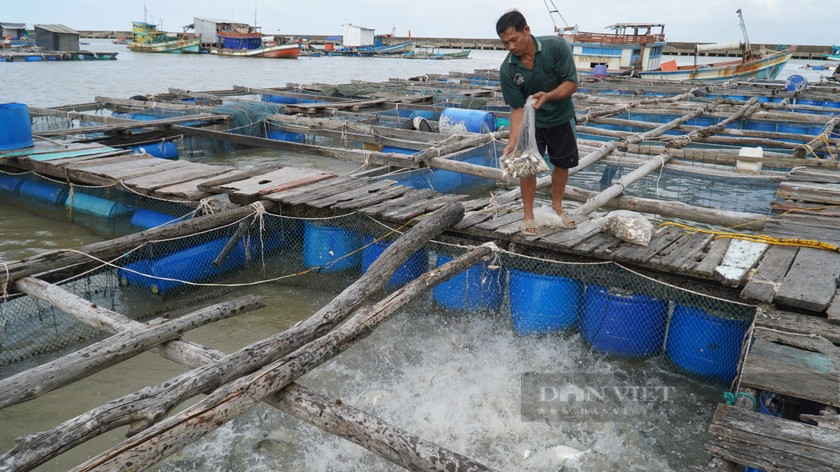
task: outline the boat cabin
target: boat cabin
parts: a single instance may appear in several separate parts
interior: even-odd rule
[[[347,23],[349,24],[344,25],[343,44],[346,47],[372,46],[375,44],[374,37],[374,29],[354,25]]]
[[[664,29],[664,24],[642,23],[618,23],[606,27],[613,33],[599,33],[579,32],[577,26],[559,29],[558,34],[567,41],[572,50],[576,67],[580,70],[591,70],[599,66],[604,66],[611,71],[650,70],[659,68],[665,42]]]

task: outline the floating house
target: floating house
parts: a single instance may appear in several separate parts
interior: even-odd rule
[[[27,42],[29,39],[29,33],[24,23],[18,23],[0,22],[0,36],[2,36],[2,43],[3,47],[16,46],[20,41]]]
[[[374,43],[374,29],[360,26],[353,25],[348,23],[344,27],[343,44],[345,47],[349,47],[372,46]]]
[[[80,51],[79,44],[80,33],[70,28],[63,25],[53,24],[55,25],[34,25],[36,40],[36,46],[48,51]]]
[[[186,28],[191,28],[201,39],[201,47],[208,48],[217,44],[218,40],[216,32],[221,24],[228,24],[233,23],[229,20],[225,20],[201,17],[195,17],[193,24],[185,27]]]

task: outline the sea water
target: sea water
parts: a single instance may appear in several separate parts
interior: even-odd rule
[[[703,448],[708,420],[724,388],[683,377],[657,358],[639,363],[617,361],[595,354],[573,333],[534,337],[516,337],[506,315],[464,315],[438,311],[425,300],[396,316],[349,350],[299,380],[301,384],[329,398],[338,398],[422,437],[502,470],[681,470],[708,460]],[[106,41],[91,40],[90,50],[120,52],[117,61],[8,63],[3,66],[9,76],[36,76],[51,80],[7,81],[0,93],[0,101],[43,107],[90,102],[97,96],[124,98],[139,94],[165,92],[171,87],[198,91],[228,89],[234,86],[275,87],[293,83],[371,81],[497,68],[505,53],[501,51],[474,51],[469,59],[444,61],[329,57],[288,60],[242,60],[205,55],[164,55],[135,53]],[[363,449],[260,404],[160,465],[161,470],[219,470],[389,471],[399,469]],[[675,386],[674,402],[660,416],[626,421],[528,421],[521,417],[520,379],[527,372],[569,373],[579,371],[597,372],[620,378]],[[117,397],[180,374],[186,370],[148,352],[39,399],[0,410],[0,452],[9,450],[17,436],[39,432]],[[185,338],[229,352],[286,328],[311,314],[337,294],[338,290],[270,285],[237,292],[264,295],[267,307],[190,332]],[[101,235],[82,227],[0,202],[0,260],[9,261],[60,248],[70,248],[104,239]],[[127,428],[121,428],[60,456],[38,470],[65,470],[121,440]],[[236,165],[260,165],[288,158],[273,151],[247,150],[236,156]],[[350,172],[356,165],[319,157],[294,157],[294,165]],[[817,82],[819,72],[803,68],[806,61],[790,61],[780,78],[796,73]],[[674,192],[675,185],[655,182],[652,192]],[[0,369],[3,378],[35,361]],[[230,163],[221,155],[205,157],[209,162]],[[117,311],[131,315],[131,305]]]

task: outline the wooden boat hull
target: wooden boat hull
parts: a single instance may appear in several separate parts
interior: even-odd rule
[[[696,68],[692,66],[684,66],[672,71],[655,70],[634,72],[642,79],[665,81],[697,80],[714,81],[723,81],[737,79],[757,78],[774,80],[792,56],[792,51],[787,50],[771,54],[760,59],[746,62],[736,61],[706,65],[702,65]]]
[[[143,43],[132,41],[126,42],[128,49],[137,52],[162,53],[178,54],[183,53],[199,53],[200,39],[195,37],[194,39],[186,39],[169,41],[154,43]]]
[[[416,46],[416,41],[408,41],[388,46],[366,47],[350,47],[338,48],[331,51],[326,51],[329,56],[371,57],[380,56],[399,56],[413,52]]]
[[[288,44],[284,45],[269,46],[253,49],[227,49],[214,47],[210,49],[210,53],[216,55],[232,57],[248,57],[267,58],[290,59],[298,59],[300,52],[300,47],[296,44]]]

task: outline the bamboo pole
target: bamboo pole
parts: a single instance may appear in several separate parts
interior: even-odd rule
[[[575,215],[588,215],[601,207],[614,198],[622,194],[627,186],[640,180],[645,176],[659,168],[665,165],[666,162],[671,159],[671,155],[666,152],[652,158],[646,163],[637,169],[621,178],[618,182],[612,185],[596,195],[590,198],[583,204],[570,212]]]
[[[141,328],[124,331],[55,360],[46,363],[7,378],[0,380],[0,409],[37,398],[49,392],[83,378],[142,353],[152,347],[180,336],[187,331],[237,314],[264,306],[256,296],[245,296],[208,307],[173,320],[154,321]],[[53,305],[63,311],[67,303],[62,302]]]

